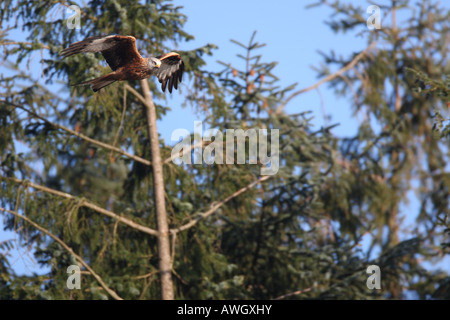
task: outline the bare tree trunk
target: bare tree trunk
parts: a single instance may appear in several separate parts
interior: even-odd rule
[[[141,84],[145,100],[146,100],[147,122],[150,140],[151,150],[151,158],[153,174],[154,197],[156,208],[156,218],[157,228],[159,233],[158,238],[158,247],[159,267],[161,286],[161,298],[164,300],[174,300],[173,290],[171,253],[170,246],[169,232],[165,202],[165,191],[163,173],[163,164],[161,159],[158,133],[156,125],[156,112],[148,84],[148,80],[141,80]]]

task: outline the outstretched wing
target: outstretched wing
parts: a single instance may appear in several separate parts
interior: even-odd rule
[[[132,36],[110,35],[112,36],[101,36],[89,37],[82,41],[71,44],[65,49],[60,54],[66,57],[83,52],[101,52],[110,67],[113,71],[131,62],[137,62],[143,59],[139,53],[136,46],[136,39]]]
[[[161,85],[162,90],[164,93],[167,86],[169,91],[172,94],[172,88],[178,89],[178,83],[182,81],[182,76],[184,69],[184,63],[181,58],[179,54],[175,52],[171,52],[157,57],[155,57],[161,61],[161,65],[160,68],[154,71],[154,75],[156,75]]]

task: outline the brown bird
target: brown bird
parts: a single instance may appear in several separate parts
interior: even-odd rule
[[[136,46],[136,39],[132,36],[111,35],[109,36],[99,36],[86,38],[85,40],[71,44],[60,53],[64,58],[82,52],[101,52],[103,56],[113,72],[98,78],[80,83],[75,85],[91,85],[94,92],[117,81],[130,80],[140,80],[148,78],[152,75],[156,76],[161,84],[162,91],[165,92],[166,86],[171,94],[173,88],[178,89],[178,83],[182,81],[182,76],[184,69],[184,63],[178,53],[174,52],[167,53],[156,57],[143,58],[139,53]]]

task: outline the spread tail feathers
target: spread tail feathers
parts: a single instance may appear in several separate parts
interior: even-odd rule
[[[102,88],[107,86],[117,81],[114,76],[113,74],[108,74],[101,77],[76,84],[73,86],[90,85],[92,89],[95,93],[96,92]]]

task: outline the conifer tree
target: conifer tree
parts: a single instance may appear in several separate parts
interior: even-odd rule
[[[212,43],[193,51],[178,51],[177,44],[194,38],[182,30],[187,17],[169,1],[92,1],[80,7],[81,29],[71,29],[58,11],[74,3],[62,1],[19,2],[3,1],[0,7],[2,58],[9,70],[0,78],[0,212],[8,229],[15,230],[25,246],[33,247],[39,263],[51,268],[47,275],[18,276],[11,267],[9,257],[0,255],[0,299],[360,299],[405,298],[406,289],[420,298],[448,298],[448,273],[426,271],[418,259],[432,261],[436,255],[448,252],[449,177],[445,167],[448,157],[448,139],[433,132],[433,114],[445,114],[445,100],[440,96],[422,94],[410,69],[428,75],[421,78],[426,90],[430,81],[445,92],[440,84],[448,70],[448,11],[427,1],[417,4],[394,1],[382,10],[393,20],[377,31],[363,30],[368,42],[367,48],[347,58],[326,55],[326,64],[339,66],[336,73],[319,70],[320,81],[306,88],[280,87],[274,62],[266,62],[260,51],[263,46],[255,32],[246,45],[243,39],[232,40],[242,64],[220,62],[224,69],[216,74],[207,70],[201,56],[214,53]],[[98,34],[133,34],[144,52],[153,53],[176,49],[184,58],[189,88],[182,86],[180,91],[202,116],[205,130],[211,128],[211,137],[186,136],[191,145],[178,151],[187,154],[186,163],[178,164],[172,146],[159,139],[155,119],[164,117],[169,107],[154,81],[131,81],[112,85],[95,94],[87,88],[66,86],[107,72],[100,55],[84,54],[61,60],[57,53],[71,43]],[[327,83],[339,94],[350,97],[349,106],[366,116],[354,137],[337,137],[332,134],[332,127],[313,128],[313,114],[300,106],[296,114],[287,114],[284,108],[294,97]],[[420,179],[417,229],[401,238],[400,208],[415,179]],[[331,6],[341,19],[329,25],[337,31],[366,27],[365,9],[335,1]],[[263,132],[255,141],[267,138],[266,157],[275,152],[270,167],[260,157],[251,158],[252,132]],[[367,266],[379,265],[383,278],[380,291],[367,288]],[[68,266],[77,264],[82,270],[80,291],[67,288]],[[408,5],[416,9],[406,24],[396,24],[395,12]],[[29,36],[25,41],[16,41],[8,34],[19,27]],[[248,135],[243,144],[236,136],[226,136],[228,130],[239,130]],[[42,77],[25,68],[39,62]],[[8,250],[14,243],[7,241],[0,244],[0,250]],[[243,163],[239,162],[239,147],[247,151]],[[263,168],[274,170],[275,174],[261,175]],[[371,243],[368,247],[361,245],[368,235]],[[220,162],[220,154],[233,160]]]
[[[402,203],[407,203],[409,191],[414,190],[421,203],[419,210],[408,214],[417,216],[415,229],[410,230],[410,237],[415,235],[419,241],[418,251],[430,260],[447,252],[439,248],[439,244],[445,241],[445,234],[440,226],[448,217],[450,183],[447,163],[449,159],[448,138],[440,139],[446,135],[444,114],[448,118],[448,81],[446,77],[450,71],[448,38],[450,10],[434,1],[392,1],[387,5],[380,7],[381,28],[377,30],[368,30],[366,17],[359,13],[365,12],[365,7],[349,5],[344,1],[336,1],[331,4],[324,0],[318,4],[330,6],[335,13],[329,25],[336,32],[359,32],[376,48],[365,61],[344,76],[333,79],[330,83],[339,95],[351,96],[353,110],[364,117],[355,136],[342,139],[339,147],[346,169],[357,173],[352,188],[342,188],[338,194],[332,189],[326,195],[333,199],[334,212],[341,210],[347,214],[351,211],[358,216],[363,215],[372,226],[373,237],[371,247],[380,247],[383,252],[388,252],[400,244],[400,223],[399,208]],[[431,293],[426,291],[433,281],[425,277],[416,257],[411,256],[398,262],[397,268],[408,267],[410,271],[404,273],[401,277],[390,282],[390,297],[402,298],[402,282],[416,275],[421,279],[415,287],[420,298],[430,297]],[[332,53],[325,57],[328,66],[333,65],[341,66],[346,63]],[[357,201],[352,204],[349,200],[356,196]],[[441,134],[435,134],[436,125]]]

